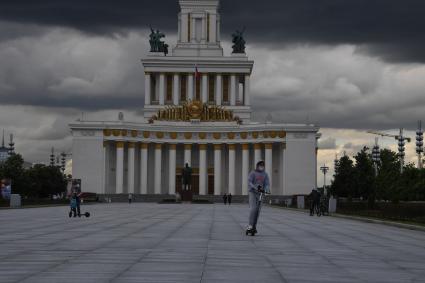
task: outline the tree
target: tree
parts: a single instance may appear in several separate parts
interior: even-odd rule
[[[369,148],[365,147],[355,156],[356,163],[354,167],[354,189],[352,193],[355,198],[361,197],[368,200],[370,208],[371,206],[372,208],[375,200],[375,174],[372,160],[370,154],[367,152]]]
[[[354,172],[353,161],[349,157],[344,155],[337,161],[335,171],[334,178],[331,184],[331,194],[340,197],[346,197],[350,198],[353,197],[354,177]]]
[[[25,171],[23,167],[24,161],[20,154],[12,154],[7,160],[0,165],[0,178],[7,178],[11,179],[12,185],[12,193],[23,194],[28,190],[28,182],[26,176]]]
[[[31,196],[43,198],[66,191],[66,181],[64,177],[59,168],[60,167],[54,166],[36,165],[27,171],[28,179],[31,185],[31,190],[27,192]]]
[[[379,173],[376,179],[376,198],[383,200],[392,200],[394,201],[398,198],[397,193],[397,189],[400,177],[400,165],[398,157],[396,153],[388,149],[384,149],[380,151],[380,157],[381,161],[379,165]]]

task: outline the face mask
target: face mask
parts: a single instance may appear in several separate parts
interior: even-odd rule
[[[258,170],[260,171],[264,171],[265,167],[263,166],[258,166]]]

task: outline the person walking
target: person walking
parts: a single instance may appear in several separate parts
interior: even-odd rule
[[[81,192],[77,193],[76,194],[76,209],[78,217],[81,217],[81,213],[80,209],[81,203]]]
[[[130,193],[128,196],[128,203],[131,204],[133,199],[133,195]]]
[[[223,201],[225,206],[227,203],[228,198],[226,192],[223,196]]]
[[[259,161],[256,165],[256,169],[251,172],[248,178],[249,204],[250,208],[249,219],[249,224],[246,231],[247,236],[250,232],[254,236],[257,232],[257,223],[260,211],[261,201],[262,194],[266,193],[270,193],[270,183],[268,174],[265,171],[265,161]]]
[[[320,205],[321,193],[316,189],[318,188],[313,188],[311,192],[308,197],[309,197],[310,203],[310,216],[313,216],[314,214],[315,208],[320,209]]]
[[[183,167],[182,176],[183,186],[183,190],[190,190],[191,188],[192,172],[192,168],[188,165],[190,164],[186,163],[184,169]]]
[[[228,204],[231,205],[232,199],[232,195],[233,194],[229,193],[228,198]]]

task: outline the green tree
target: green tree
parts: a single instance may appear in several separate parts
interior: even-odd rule
[[[30,196],[43,198],[66,191],[66,181],[64,177],[59,168],[60,167],[54,166],[36,165],[27,171],[28,179],[31,185],[31,190],[27,192]]]
[[[384,149],[380,151],[380,156],[379,173],[376,179],[376,198],[382,200],[391,200],[395,201],[398,199],[397,192],[397,188],[399,183],[400,175],[400,163],[398,157],[396,153],[388,149]]]
[[[353,197],[354,179],[354,170],[353,161],[349,157],[344,155],[336,162],[336,166],[335,171],[334,178],[331,184],[331,194],[335,196],[342,197],[346,197],[350,198]]]
[[[0,178],[7,178],[11,179],[12,183],[12,193],[23,194],[28,190],[28,181],[26,177],[25,171],[23,167],[24,161],[20,154],[12,154],[6,161],[0,164]]]
[[[354,188],[352,193],[353,197],[367,199],[371,207],[373,206],[375,199],[375,172],[372,160],[367,147],[365,147],[353,158],[357,161],[354,167]]]

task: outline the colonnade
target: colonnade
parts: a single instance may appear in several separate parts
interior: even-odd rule
[[[157,104],[158,105],[178,105],[185,101],[198,99],[204,103],[213,103],[217,105],[244,106],[250,106],[250,74],[234,74],[206,73],[200,74],[199,90],[197,90],[197,79],[193,73],[151,73],[147,72],[145,75],[145,105]],[[167,93],[173,98],[167,100]],[[167,81],[172,79],[172,83]]]
[[[153,185],[155,194],[162,194],[166,191],[170,195],[176,194],[177,144],[168,144],[168,164],[163,164],[162,154],[166,144],[158,143],[154,144],[153,156],[149,157],[148,143],[143,143],[127,142],[127,146],[123,141],[113,142],[104,142],[104,147],[108,144],[115,145],[116,155],[115,194],[124,194],[124,178],[127,178],[127,193],[136,193],[136,176],[138,176],[138,183],[140,187],[138,191],[142,194],[148,194],[148,159],[154,162]],[[244,142],[241,146],[241,175],[236,175],[236,144],[228,144],[228,192],[234,195],[236,194],[236,178],[241,178],[242,194],[245,195],[248,193],[248,178],[249,168],[255,168],[255,164],[262,159],[262,150],[264,147],[265,163],[266,170],[269,174],[270,182],[272,184],[272,175],[273,143],[253,143],[254,153],[253,163],[250,167],[250,144]],[[208,163],[207,144],[198,144],[199,152],[199,195],[208,195]],[[214,195],[220,195],[222,187],[222,152],[224,148],[224,144],[213,144],[214,176]],[[184,144],[183,161],[179,166],[183,167],[187,163],[191,165],[193,145],[189,144]],[[108,172],[108,160],[110,160],[109,151],[104,148],[105,171]],[[163,191],[163,177],[168,178],[168,188]],[[125,158],[124,149],[127,148],[127,174],[125,174]],[[162,176],[163,167],[168,165],[168,176]],[[136,150],[140,150],[137,160],[140,164],[136,167]],[[140,172],[136,175],[135,168],[139,168]],[[107,183],[105,180],[105,192]],[[104,174],[107,179],[108,173]]]

